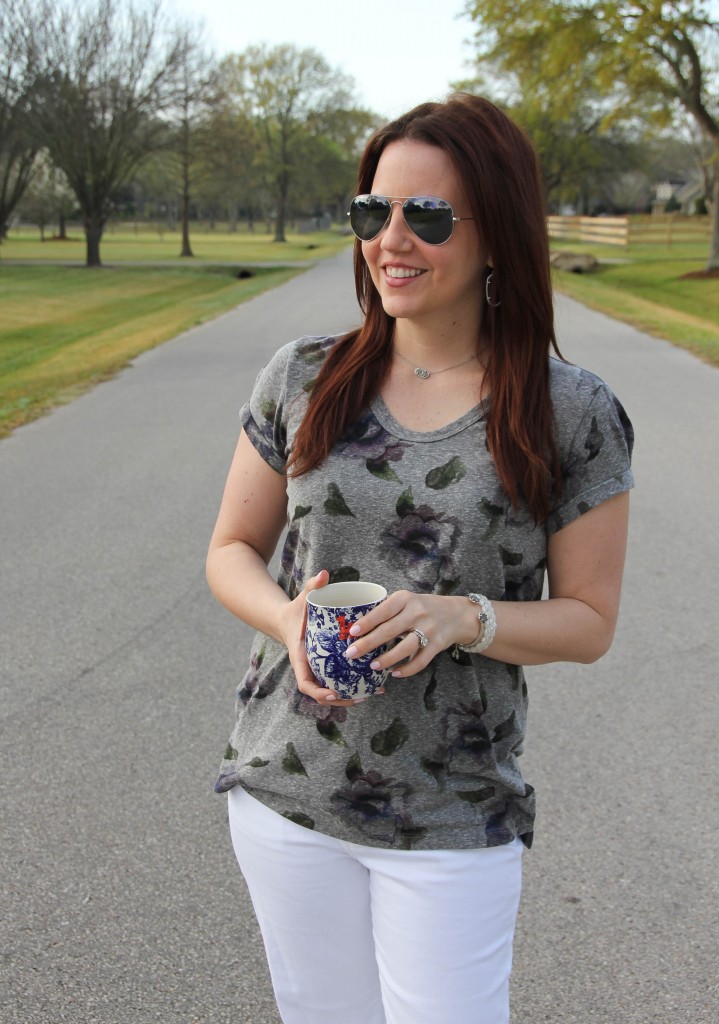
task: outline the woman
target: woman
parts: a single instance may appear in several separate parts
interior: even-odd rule
[[[608,649],[615,629],[626,540],[632,430],[619,403],[599,378],[548,354],[555,341],[543,200],[534,154],[523,133],[491,103],[459,94],[442,104],[423,104],[374,134],[364,154],[350,216],[355,235],[355,275],[365,323],[345,338],[309,337],[283,347],[261,373],[249,402],[208,557],[208,579],[219,601],[259,631],[237,699],[238,718],[215,788],[228,791],[233,842],[261,927],[284,1024],[496,1024],[507,1021],[512,940],[520,889],[521,852],[533,834],[534,794],[518,770],[528,704],[522,666],[557,661],[593,662]],[[397,640],[375,663],[389,672],[383,692],[363,701],[342,701],[313,678],[304,653],[305,600],[312,589],[342,578],[383,583],[391,596],[353,627],[349,659]],[[288,522],[278,584],[266,567]]]

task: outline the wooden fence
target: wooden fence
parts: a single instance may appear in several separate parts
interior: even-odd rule
[[[550,238],[561,239],[626,247],[633,245],[659,245],[670,248],[673,244],[710,241],[710,219],[707,215],[685,216],[672,213],[660,215],[641,215],[614,217],[550,216],[547,221]]]
[[[581,241],[624,246],[628,244],[629,227],[627,217],[616,217],[548,216],[547,221],[550,238],[561,239],[571,239]]]

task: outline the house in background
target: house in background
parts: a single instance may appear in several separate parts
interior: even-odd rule
[[[689,179],[683,186],[676,191],[675,197],[680,206],[681,213],[693,215],[698,212],[697,207],[699,200],[706,200],[706,195],[705,182],[697,176]]]
[[[662,214],[668,212],[679,212],[686,215],[692,215],[697,213],[697,201],[705,198],[705,188],[703,180],[698,176],[690,176],[683,180],[666,181],[655,184],[653,188],[655,196],[651,203],[652,214]]]

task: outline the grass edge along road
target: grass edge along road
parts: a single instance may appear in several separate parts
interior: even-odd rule
[[[307,267],[251,266],[270,253],[278,263],[329,257],[348,244],[347,239],[335,231],[289,238],[287,246],[275,246],[267,236],[225,236],[213,255],[229,265],[183,261],[172,267],[149,263],[139,268],[115,259],[117,251],[110,241],[103,250],[106,266],[89,270],[82,265],[56,266],[57,252],[71,254],[62,242],[41,249],[47,259],[28,265],[13,265],[13,260],[35,259],[39,243],[23,244],[4,243],[0,256],[0,438],[114,375],[141,353],[231,309],[266,290],[284,283]],[[142,240],[122,238],[124,261],[141,260],[147,251]],[[251,267],[250,276],[239,278],[241,267]],[[155,261],[166,254],[153,252]],[[71,246],[73,257],[78,247]]]
[[[670,250],[653,246],[632,247],[625,253],[618,247],[568,241],[553,241],[552,250],[591,254],[600,262],[593,272],[582,274],[553,270],[553,283],[556,290],[592,308],[631,325],[644,332],[686,349],[710,365],[719,366],[719,277],[686,276],[703,270],[706,256],[701,246],[674,247]]]
[[[99,382],[113,376],[143,352],[221,314],[302,272],[301,268],[259,269],[250,278],[239,279],[236,271],[135,268],[89,269],[60,267],[4,267],[0,268],[0,437],[75,398]]]

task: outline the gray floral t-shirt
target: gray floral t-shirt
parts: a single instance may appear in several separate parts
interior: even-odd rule
[[[366,845],[402,849],[476,848],[508,843],[518,836],[530,845],[535,811],[534,789],[523,780],[518,763],[526,731],[527,689],[522,668],[479,655],[439,653],[425,670],[406,680],[388,678],[385,693],[353,707],[324,708],[298,691],[284,645],[259,633],[252,646],[250,666],[237,691],[237,718],[215,787],[220,793],[240,784],[264,804],[295,822],[338,838]],[[600,503],[634,485],[629,464],[634,433],[624,411],[605,383],[588,371],[551,358],[551,389],[562,470],[562,492],[546,524],[536,526],[525,508],[512,509],[485,444],[486,401],[438,431],[416,432],[399,425],[379,396],[336,445],[322,466],[288,483],[288,528],[277,582],[294,598],[309,577],[326,567],[332,581],[368,579],[393,590],[450,595],[483,592],[493,601],[538,601],[542,596],[548,536]],[[240,417],[247,435],[265,462],[282,474],[306,405],[309,388],[334,338],[303,338],[280,349],[261,373]]]

